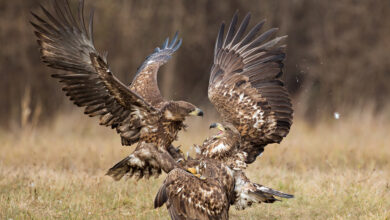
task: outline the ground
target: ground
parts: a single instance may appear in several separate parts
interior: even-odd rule
[[[166,174],[155,179],[135,181],[131,179],[117,182],[104,175],[108,168],[130,153],[133,147],[122,147],[116,133],[110,129],[96,126],[97,122],[80,114],[66,116],[60,116],[47,125],[36,128],[1,130],[0,138],[0,219],[170,219],[165,208],[153,209],[153,199]],[[243,211],[238,211],[232,206],[230,213],[230,219],[390,219],[390,141],[389,134],[390,126],[383,117],[367,115],[342,116],[337,120],[330,117],[319,121],[314,127],[311,122],[296,119],[289,135],[281,144],[268,146],[261,158],[249,167],[248,174],[252,181],[295,195],[294,199],[285,200],[272,204],[259,204]],[[212,119],[205,119],[200,122],[194,119],[189,121],[190,128],[185,132],[180,133],[180,138],[175,144],[180,144],[192,153],[191,144],[200,143],[210,132],[207,128]]]

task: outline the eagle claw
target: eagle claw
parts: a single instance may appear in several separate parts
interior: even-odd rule
[[[198,173],[196,168],[194,168],[190,167],[192,168],[187,168],[188,173],[189,172],[198,178],[202,180],[205,180],[206,178],[200,174]]]

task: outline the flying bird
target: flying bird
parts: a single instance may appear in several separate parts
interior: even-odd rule
[[[50,12],[42,6],[43,17],[31,12],[35,19],[32,23],[39,47],[42,61],[52,68],[65,71],[51,76],[57,78],[62,85],[62,89],[74,104],[80,107],[84,107],[84,113],[92,117],[100,117],[100,125],[111,127],[119,133],[123,145],[130,145],[138,143],[134,152],[111,168],[107,174],[118,180],[126,174],[140,178],[144,176],[159,175],[162,169],[167,173],[174,167],[165,167],[164,164],[172,164],[173,157],[170,153],[172,149],[171,143],[177,138],[177,133],[185,126],[183,122],[187,116],[195,115],[202,116],[204,112],[192,104],[184,101],[174,101],[166,100],[162,97],[157,84],[157,74],[159,67],[168,61],[176,50],[180,47],[182,41],[176,33],[170,42],[168,37],[161,48],[157,47],[152,54],[148,56],[138,70],[134,79],[129,87],[116,78],[109,67],[107,59],[107,53],[100,53],[95,49],[93,33],[93,9],[87,25],[84,18],[84,0],[79,0],[78,12],[77,16],[74,15],[67,0],[53,0],[54,12]],[[159,153],[155,156],[149,152]],[[160,158],[158,162],[155,158]]]
[[[253,163],[263,151],[265,146],[272,143],[279,143],[289,132],[292,122],[293,111],[289,95],[281,79],[283,63],[285,57],[284,46],[279,43],[287,36],[278,37],[270,39],[272,35],[277,29],[273,28],[259,35],[260,30],[264,24],[264,20],[257,24],[245,35],[245,32],[250,20],[250,14],[248,13],[236,31],[238,16],[236,12],[228,29],[226,37],[224,37],[225,24],[220,27],[215,46],[213,64],[211,70],[208,91],[208,97],[222,117],[223,123],[214,123],[210,127],[219,129],[219,133],[206,139],[201,146],[196,146],[197,158],[186,161],[185,169],[176,168],[169,173],[155,198],[155,207],[159,207],[166,203],[171,219],[228,219],[228,212],[230,205],[235,205],[237,209],[244,209],[254,203],[271,203],[278,200],[274,197],[291,198],[294,196],[251,182],[246,176],[244,170],[248,164]]]

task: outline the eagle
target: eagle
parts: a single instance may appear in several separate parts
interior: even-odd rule
[[[229,209],[231,205],[235,205],[236,209],[242,210],[250,206],[255,203],[272,203],[279,200],[274,196],[285,198],[293,198],[293,195],[287,194],[259,184],[251,182],[246,176],[244,172],[232,170],[230,167],[220,161],[208,158],[203,158],[200,160],[194,160],[190,162],[191,166],[196,164],[196,168],[188,168],[187,170],[180,168],[176,168],[169,172],[167,176],[155,197],[154,203],[154,207],[157,208],[166,204],[168,211],[172,220],[176,220],[195,219],[199,220],[214,219],[229,219]]]
[[[41,6],[43,15],[41,17],[32,11],[35,21],[31,21],[39,47],[42,61],[50,67],[66,71],[51,75],[62,83],[62,89],[74,104],[80,107],[84,107],[84,113],[92,117],[100,117],[100,125],[113,128],[119,133],[122,145],[128,146],[137,143],[136,149],[129,155],[110,169],[107,174],[117,180],[121,179],[126,174],[140,178],[161,174],[161,169],[168,173],[175,167],[165,167],[164,164],[175,165],[173,151],[171,144],[177,137],[178,132],[185,127],[183,122],[187,116],[203,116],[203,111],[192,104],[184,101],[175,101],[163,99],[157,84],[157,73],[160,66],[166,63],[180,46],[182,41],[176,33],[171,42],[168,37],[161,47],[157,47],[152,54],[148,56],[138,70],[134,79],[130,86],[125,85],[112,73],[107,60],[107,52],[101,54],[95,49],[93,33],[93,9],[90,15],[87,26],[84,17],[84,0],[79,0],[78,11],[76,17],[70,8],[68,0],[53,0],[54,13]],[[153,158],[159,158],[160,163]]]
[[[238,12],[233,16],[225,38],[224,33],[225,26],[222,22],[215,44],[214,58],[210,73],[208,92],[208,97],[223,119],[223,123],[213,123],[210,127],[219,129],[219,133],[206,139],[201,146],[196,146],[197,155],[195,159],[190,158],[185,163],[184,169],[176,168],[169,173],[156,195],[154,204],[155,208],[160,207],[165,204],[172,219],[176,220],[185,219],[228,219],[228,213],[230,205],[235,205],[237,209],[241,210],[255,203],[271,203],[277,201],[276,197],[287,198],[292,198],[293,196],[250,181],[246,176],[244,171],[248,164],[253,163],[260,154],[264,151],[264,147],[272,143],[279,143],[288,133],[292,124],[293,109],[289,95],[281,78],[283,74],[283,61],[285,57],[285,46],[280,43],[286,36],[270,38],[277,29],[273,28],[261,34],[259,32],[265,22],[261,21],[257,24],[245,35],[251,16],[249,12],[237,29]]]

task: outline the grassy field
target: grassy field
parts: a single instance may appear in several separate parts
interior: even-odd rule
[[[36,129],[0,131],[0,219],[168,219],[168,214],[165,208],[153,209],[153,199],[165,175],[155,179],[135,181],[131,180],[116,182],[104,175],[106,170],[132,151],[132,147],[121,147],[119,137],[109,129],[96,126],[96,121],[79,114],[69,116],[60,116],[49,125]],[[372,114],[357,114],[346,118],[342,117],[338,120],[331,118],[325,119],[313,127],[299,119],[295,120],[290,135],[279,145],[268,146],[263,156],[250,166],[248,174],[253,181],[296,195],[294,199],[286,200],[273,204],[258,204],[244,211],[237,211],[232,207],[229,215],[233,219],[390,219],[390,127],[389,120]],[[189,146],[194,143],[200,143],[209,133],[207,126],[211,120],[206,118],[202,121],[193,119],[187,123],[191,126],[186,132],[182,132],[177,143],[192,151]]]

